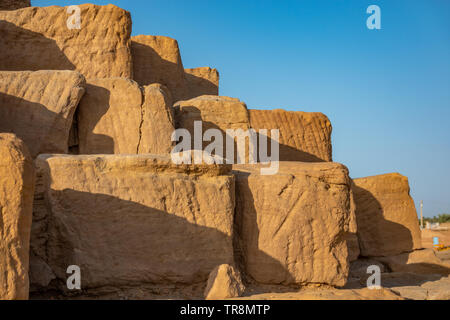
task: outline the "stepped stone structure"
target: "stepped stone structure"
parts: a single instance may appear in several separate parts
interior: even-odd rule
[[[70,130],[74,113],[80,100],[84,93],[85,81],[84,77],[77,72],[69,71],[40,71],[4,72],[0,71],[0,132],[7,132],[14,133],[26,143],[29,148],[33,158],[42,153],[67,153]]]
[[[76,70],[88,78],[102,78],[121,77],[132,78],[132,61],[130,48],[131,18],[128,12],[113,5],[99,6],[88,4],[80,5],[81,29],[68,29],[67,22],[72,14],[67,13],[67,8],[55,6],[42,8],[34,7],[11,11],[0,11],[0,47],[9,49],[0,51],[0,70],[12,71],[31,70]]]
[[[131,37],[131,14],[115,6],[80,5],[80,29],[73,26],[78,11],[63,7],[32,8],[27,0],[3,0],[0,8],[0,299],[27,299],[31,291],[34,298],[109,297],[116,299],[128,290],[151,292],[151,297],[161,299],[165,290],[169,299],[176,297],[216,299],[237,298],[269,288],[282,291],[295,287],[304,288],[292,295],[281,293],[270,297],[328,299],[401,299],[400,295],[441,298],[448,297],[447,289],[449,269],[432,251],[422,250],[417,217],[407,178],[397,173],[351,180],[345,165],[332,162],[331,122],[323,113],[276,110],[251,110],[239,99],[219,96],[219,72],[211,67],[184,68],[177,40],[164,36],[142,35]],[[221,137],[226,156],[226,130],[256,131],[258,140],[271,138],[270,129],[279,129],[279,161],[272,162],[279,170],[268,176],[265,163],[248,163],[250,158],[246,151],[245,164],[175,164],[170,157],[175,143],[171,138],[176,128],[191,135],[189,150],[203,148],[221,139],[202,135],[210,128]],[[394,290],[342,289],[366,286],[367,265],[382,265],[383,279],[393,282],[414,277],[421,281],[438,278],[440,282],[412,290],[406,287]],[[67,291],[67,268],[72,265],[80,266],[82,291]],[[311,293],[302,286],[338,286]],[[203,140],[201,147],[194,144],[194,137]],[[430,291],[443,283],[445,290]],[[273,141],[269,143],[269,155],[275,146]],[[233,136],[235,151],[239,141]],[[201,130],[193,124],[201,121]]]
[[[19,299],[28,299],[29,292],[28,271],[28,259],[32,213],[34,186],[34,170],[31,157],[25,144],[13,134],[0,133],[0,300]]]
[[[172,148],[170,137],[174,129],[172,102],[170,93],[165,87],[158,84],[149,85],[143,88],[139,87],[137,83],[132,80],[120,78],[111,78],[109,79],[101,79],[89,80],[86,89],[86,94],[78,109],[76,127],[73,131],[78,133],[78,153],[83,154],[138,154],[142,153],[169,154]]]
[[[0,4],[0,10],[15,10],[28,7],[31,7],[30,0],[2,0],[2,1]]]
[[[155,83],[159,83],[166,86],[172,93],[174,101],[186,100],[203,95],[218,95],[219,74],[216,69],[212,69],[208,67],[189,69],[184,69],[177,40],[168,37],[162,36],[139,35],[131,38],[132,40],[131,44],[134,68],[134,79],[142,86]]]
[[[270,284],[281,284],[324,283],[340,286],[345,285],[349,267],[347,247],[345,236],[349,230],[351,203],[350,194],[351,186],[347,168],[340,164],[332,163],[319,163],[281,162],[278,174],[271,176],[260,175],[259,166],[249,165],[233,165],[233,171],[236,176],[236,193],[237,197],[236,222],[243,264],[247,273],[258,282]]]
[[[219,95],[219,74],[217,70],[209,67],[201,67],[197,68],[185,69],[186,81],[187,79],[189,93],[188,97],[195,97],[203,95]]]
[[[409,252],[421,248],[421,238],[418,219],[414,203],[409,193],[410,189],[407,177],[395,173],[363,178],[355,179],[353,189],[356,207],[356,216],[359,242],[362,256],[368,257],[396,255],[405,252]]]
[[[234,206],[234,178],[229,173],[230,167],[216,165],[206,166],[172,165],[170,157],[158,156],[94,155],[73,156],[69,155],[51,156],[41,155],[36,162],[40,187],[35,198],[49,205],[36,204],[34,213],[42,227],[35,229],[33,234],[34,254],[48,265],[57,278],[65,285],[67,265],[79,265],[83,273],[83,288],[95,288],[106,286],[117,287],[148,282],[196,283],[206,281],[210,272],[218,265],[233,263],[233,250],[232,241]],[[38,273],[34,278],[46,276]]]
[[[282,110],[249,110],[249,118],[251,127],[256,130],[263,129],[279,129],[280,161],[302,161],[309,162],[332,161],[332,148],[331,139],[332,127],[328,118],[323,113],[294,112],[290,112]]]

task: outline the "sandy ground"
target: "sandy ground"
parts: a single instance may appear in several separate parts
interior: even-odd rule
[[[450,246],[450,223],[441,224],[441,227],[446,227],[449,229],[445,231],[440,231],[428,230],[426,229],[422,230],[422,246],[425,248],[433,248],[433,237],[438,237],[440,243],[446,246]],[[441,259],[448,265],[450,266],[450,250],[445,250],[447,251],[436,252],[437,256]]]

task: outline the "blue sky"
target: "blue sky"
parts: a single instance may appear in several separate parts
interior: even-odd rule
[[[353,178],[392,172],[398,172],[409,177],[412,195],[419,210],[418,202],[423,199],[425,216],[430,216],[450,211],[450,0],[392,0],[384,1],[346,0],[264,1],[166,0],[94,1],[97,5],[112,3],[131,12],[133,20],[133,35],[144,34],[171,36],[179,41],[184,67],[212,66],[220,71],[220,95],[236,97],[247,103],[248,108],[263,109],[282,108],[288,110],[324,112],[333,124],[333,160],[346,164]],[[381,30],[370,30],[366,28],[367,6],[375,4],[381,8]],[[85,1],[56,1],[32,0],[32,4],[37,6],[81,4]]]

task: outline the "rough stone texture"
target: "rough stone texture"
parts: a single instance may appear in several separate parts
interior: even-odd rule
[[[249,124],[248,111],[246,105],[238,99],[235,98],[206,95],[192,99],[175,103],[174,107],[175,111],[175,120],[177,128],[183,128],[188,129],[192,136],[193,134],[194,121],[203,121],[203,132],[211,128],[215,128],[224,131],[227,129],[238,129],[249,130]]]
[[[359,241],[357,235],[357,229],[356,214],[355,210],[356,210],[354,199],[353,191],[351,191],[351,207],[350,214],[349,231],[346,236],[347,245],[348,249],[349,260],[350,262],[355,261],[357,260],[360,254]]]
[[[78,6],[81,10],[81,29],[69,29],[66,22],[73,14],[67,14],[68,7],[34,7],[13,11],[0,11],[0,70],[16,71],[25,70],[77,70],[87,78],[100,78],[121,77],[132,78],[132,62],[130,48],[131,18],[128,12],[113,5],[99,6],[88,4]]]
[[[43,155],[36,160],[39,180],[36,198],[42,200],[33,207],[35,220],[32,237],[33,253],[50,267],[64,289],[67,265],[79,265],[82,273],[82,289],[142,285],[146,283],[185,283],[189,284],[206,282],[210,271],[218,265],[233,263],[232,231],[234,208],[234,179],[227,166],[205,166],[173,165],[169,156],[133,155],[72,156],[68,155],[55,156]],[[32,278],[42,278],[41,273]]]
[[[69,71],[23,71],[21,72],[0,72],[0,132],[9,132],[14,133],[26,143],[33,158],[42,153],[68,153],[68,146],[69,134],[76,107],[84,92],[85,81],[83,76],[77,72]]]
[[[31,6],[30,1],[31,0],[2,0],[0,3],[0,10],[15,10]]]
[[[28,299],[29,289],[28,274],[29,250],[34,188],[34,172],[32,160],[28,150],[24,143],[14,135],[0,133],[0,140],[0,300]]]
[[[193,99],[178,102],[174,105],[175,113],[175,127],[178,129],[183,128],[188,130],[191,135],[191,143],[192,149],[195,149],[194,142],[194,121],[202,121],[202,129],[203,133],[209,129],[219,129],[223,138],[223,158],[225,158],[227,153],[226,146],[226,137],[225,133],[227,129],[241,129],[245,131],[250,129],[246,104],[235,98],[204,95]],[[202,146],[203,150],[211,143],[204,141]],[[237,151],[235,146],[235,158],[234,162],[235,164]]]
[[[436,274],[419,274],[403,272],[395,272],[391,273],[381,273],[381,279],[382,285],[389,288],[406,299],[419,300],[446,300],[450,299],[450,277],[446,277]]]
[[[216,69],[205,67],[190,69],[184,69],[177,40],[163,36],[139,35],[131,38],[131,46],[133,58],[134,74],[133,79],[143,86],[155,83],[160,83],[167,87],[172,95],[174,102],[179,101],[186,100],[203,95],[218,95],[219,75]]]
[[[357,232],[362,256],[388,256],[410,251],[421,248],[421,238],[417,214],[413,200],[409,194],[409,184],[407,178],[397,173],[381,175],[363,178],[355,179],[353,189],[356,208]]]
[[[245,290],[245,287],[242,281],[239,271],[235,269],[232,265],[224,264],[219,266],[218,266],[210,273],[205,291],[206,300],[221,300],[225,299],[238,297],[242,295]]]
[[[217,70],[209,67],[201,67],[199,68],[185,69],[186,74],[186,78],[188,85],[189,94],[191,98],[197,97],[203,95],[219,95],[219,74]]]
[[[170,91],[173,97],[174,101],[183,100],[188,96],[188,89],[183,66],[177,41],[171,38],[162,36],[139,35],[132,37],[131,48],[132,48],[134,72],[134,80],[138,82],[141,86],[157,83],[165,85]]]
[[[403,253],[398,255],[385,257],[377,257],[376,259],[388,266],[389,269],[394,272],[406,272],[418,274],[435,274],[450,275],[450,268],[442,261],[436,255],[433,249],[425,249],[421,250],[416,250],[412,252],[408,253]]]
[[[311,162],[332,161],[332,148],[331,139],[332,127],[328,118],[323,113],[293,112],[278,109],[276,110],[249,110],[249,117],[251,127],[257,130],[262,129],[279,129],[280,161],[298,161]]]
[[[349,228],[351,211],[350,188],[350,181],[347,168],[338,163],[316,163],[280,162],[279,172],[275,175],[260,175],[260,165],[233,165],[233,171],[236,175],[236,242],[238,255],[248,275],[258,282],[270,284],[285,284],[322,283],[340,286],[345,284],[349,270],[347,244],[345,238]]]
[[[76,130],[78,132],[79,154],[141,154],[145,153],[162,154],[170,153],[172,144],[171,135],[174,129],[174,124],[172,102],[170,94],[166,88],[158,84],[147,86],[142,89],[132,80],[120,78],[102,79],[88,80],[87,90],[78,108]]]
[[[141,107],[143,102],[142,92],[139,86],[134,81],[121,78],[114,78],[110,79],[101,79],[89,80],[86,88],[86,92],[78,107],[77,116],[79,151],[80,154],[136,154],[138,149],[140,137],[140,130],[142,115]]]
[[[144,102],[142,108],[141,139],[138,150],[139,155],[148,153],[157,154],[169,154],[172,150],[171,135],[175,129],[174,118],[174,112],[172,106],[172,99],[169,90],[165,87],[159,84],[154,84],[144,87]]]

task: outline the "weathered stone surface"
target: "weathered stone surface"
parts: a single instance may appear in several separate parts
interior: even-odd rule
[[[239,271],[235,269],[232,265],[225,264],[218,266],[210,273],[205,291],[205,296],[207,300],[221,300],[225,299],[238,297],[242,295],[245,289],[245,287],[242,281]]]
[[[235,98],[204,95],[193,99],[178,102],[174,105],[175,113],[175,127],[178,129],[187,129],[191,136],[191,146],[193,150],[199,148],[195,144],[194,138],[202,139],[204,133],[210,129],[217,129],[222,139],[223,155],[219,155],[224,159],[227,158],[226,140],[229,138],[235,138],[226,134],[226,129],[234,130],[241,129],[246,132],[249,128],[249,122],[246,104]],[[201,121],[202,132],[200,137],[196,136],[194,128],[195,121]],[[233,163],[237,163],[237,148],[235,145],[234,152],[234,159],[227,159]],[[204,140],[202,146],[202,150],[212,143]],[[248,156],[245,161],[248,163]],[[249,153],[246,150],[246,155]]]
[[[167,89],[159,84],[155,84],[141,88],[132,80],[120,78],[102,79],[88,80],[86,93],[80,103],[77,114],[77,128],[79,148],[78,154],[142,154],[146,153],[159,154],[170,154],[172,144],[171,135],[174,129],[174,124],[172,102],[170,94]]]
[[[100,78],[121,77],[132,78],[132,63],[130,47],[131,20],[130,13],[113,5],[99,6],[90,4],[78,5],[81,11],[81,29],[69,29],[67,23],[75,13],[67,13],[68,7],[34,7],[13,11],[0,11],[0,70],[16,71],[25,70],[77,70],[87,78]]]
[[[219,75],[216,69],[205,67],[189,69],[184,69],[177,40],[163,36],[139,35],[131,38],[131,50],[132,48],[134,74],[133,79],[143,86],[155,83],[160,83],[168,88],[175,102],[189,99],[204,95],[218,95]]]
[[[36,161],[40,183],[35,197],[44,200],[34,206],[34,216],[38,222],[33,230],[32,241],[34,254],[48,264],[64,288],[67,265],[80,265],[82,276],[82,288],[86,289],[106,286],[113,287],[140,285],[147,283],[200,283],[206,281],[211,270],[219,264],[233,264],[232,232],[234,208],[234,177],[228,174],[229,167],[216,165],[206,166],[173,165],[169,156],[133,155],[72,156],[68,155],[56,156],[41,155]],[[43,234],[40,230],[48,230]]]
[[[144,100],[142,108],[142,120],[140,132],[141,138],[138,149],[138,154],[144,154],[148,153],[157,154],[169,154],[172,150],[171,135],[175,129],[174,118],[174,112],[172,106],[172,99],[169,90],[165,87],[159,84],[154,84],[144,87]]]
[[[120,78],[114,78],[110,79],[97,79],[89,80],[86,88],[86,92],[78,107],[77,116],[79,151],[80,154],[136,154],[138,149],[140,138],[140,129],[142,118],[142,113],[141,108],[143,101],[142,93],[140,88],[137,83],[131,80]]]
[[[408,253],[403,253],[398,255],[385,257],[377,257],[376,259],[383,263],[387,265],[391,271],[396,272],[406,272],[420,274],[437,274],[450,275],[450,268],[442,261],[436,255],[433,249],[424,249],[422,250],[416,250],[412,252]]]
[[[185,69],[186,74],[186,78],[188,85],[189,94],[189,98],[194,98],[203,95],[219,95],[219,74],[217,69],[213,69],[209,67],[198,67],[200,68]]]
[[[29,290],[28,274],[29,250],[34,188],[34,172],[32,160],[28,150],[24,143],[13,134],[0,133],[0,300],[23,299],[28,299]]]
[[[76,107],[84,92],[85,81],[83,76],[77,72],[69,71],[25,71],[21,72],[0,72],[0,132],[9,132],[14,133],[26,143],[33,158],[42,153],[67,153],[70,128],[72,124],[73,117]]]
[[[396,173],[363,178],[355,179],[353,189],[356,208],[357,231],[362,256],[389,256],[411,251],[415,249],[421,248],[421,239],[419,225],[416,211],[414,203],[409,194],[409,190],[408,178]]]
[[[246,105],[238,99],[235,98],[206,95],[192,99],[175,103],[175,113],[176,127],[188,129],[193,136],[194,121],[203,121],[203,129],[204,131],[210,128],[215,128],[225,132],[228,129],[238,129],[249,130],[249,124],[248,111]]]
[[[15,10],[31,6],[30,1],[31,0],[2,0],[0,4],[0,10]]]
[[[236,235],[242,262],[248,274],[259,283],[278,284],[324,283],[339,286],[345,285],[349,269],[347,245],[345,238],[349,228],[351,211],[350,190],[350,181],[347,168],[338,163],[314,163],[280,162],[279,172],[275,175],[260,175],[260,165],[235,165],[232,170],[236,175]]]
[[[251,127],[257,130],[262,129],[268,129],[270,134],[270,129],[279,129],[280,161],[298,161],[311,162],[332,161],[332,148],[331,139],[332,127],[328,118],[323,113],[291,112],[279,109],[277,110],[249,110],[249,117]]]
[[[169,89],[173,97],[174,101],[183,100],[188,96],[188,89],[183,66],[177,41],[171,38],[162,36],[139,35],[132,37],[131,48],[132,48],[134,72],[134,80],[138,82],[141,86],[157,83],[163,84]]]

